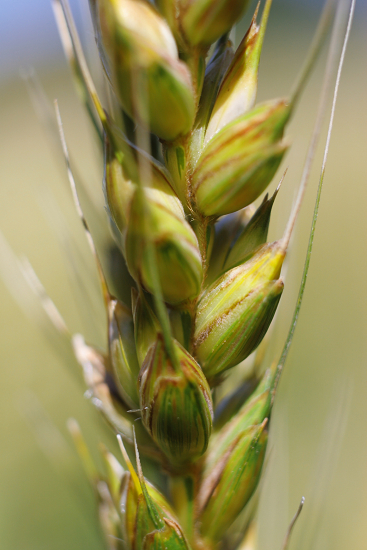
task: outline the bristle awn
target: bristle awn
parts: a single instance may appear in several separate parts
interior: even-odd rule
[[[67,169],[68,177],[74,202],[76,209],[84,228],[88,243],[96,262],[98,272],[105,304],[107,309],[111,300],[111,296],[108,290],[106,279],[103,270],[95,245],[86,220],[83,213],[80,203],[73,174],[71,167],[61,118],[57,100],[55,100],[55,110],[59,129],[59,133]]]
[[[64,52],[70,66],[77,91],[79,96],[87,111],[100,142],[103,144],[103,136],[101,131],[100,122],[96,116],[90,101],[90,97],[80,62],[80,58],[75,54],[75,46],[69,34],[66,22],[61,13],[62,9],[70,13],[70,7],[66,4],[62,8],[60,2],[52,0],[52,5],[58,26]],[[80,41],[77,46],[81,49]]]
[[[272,5],[272,0],[266,0],[261,19],[259,34],[256,44],[257,56],[261,52],[265,35],[266,30],[269,17],[270,10]],[[260,4],[259,0],[254,16],[255,22]]]
[[[138,121],[135,128],[135,137],[138,148],[142,151],[147,152],[150,156],[150,139],[149,135],[148,124],[144,124],[138,115],[144,111],[144,106],[148,104],[148,91],[142,82],[140,82],[138,69],[132,68],[131,74],[132,80],[132,91],[134,99],[133,104],[132,102],[134,119]],[[149,168],[149,164],[143,160],[145,158],[140,155],[139,160],[139,168],[141,181],[145,181],[149,182],[151,178],[151,174]],[[147,171],[149,173],[143,173]]]
[[[123,457],[130,474],[137,494],[141,494],[142,493],[142,489],[140,483],[138,475],[137,475],[129,457],[122,440],[121,434],[117,434],[117,439],[121,453]],[[133,432],[133,441],[135,437],[135,432]]]
[[[302,92],[322,48],[329,28],[337,0],[326,0],[321,17],[308,54],[303,66],[290,94],[290,103],[293,109],[294,108]]]
[[[26,84],[30,99],[41,125],[45,132],[48,143],[52,149],[56,160],[59,164],[61,151],[58,127],[55,120],[54,109],[52,103],[47,96],[42,84],[33,68],[27,70],[22,72],[22,77]],[[75,178],[81,185],[82,199],[88,203],[88,208],[93,214],[94,219],[98,220],[99,227],[101,232],[105,229],[104,217],[100,214],[104,211],[100,207],[100,205],[86,183],[74,167]]]
[[[150,239],[148,238],[146,243],[147,255],[149,261],[151,281],[154,292],[153,297],[157,315],[162,332],[166,351],[172,363],[173,368],[177,371],[180,369],[178,360],[175,349],[173,345],[172,334],[168,312],[164,300],[159,275],[156,253],[154,246]],[[143,209],[144,209],[143,223],[146,224],[147,216],[149,216],[148,208],[149,208],[142,189],[139,185],[136,192],[139,193]],[[145,234],[149,234],[147,231]]]
[[[55,8],[54,11],[60,34],[61,40],[64,40],[64,35],[67,34],[67,39],[71,40],[74,49],[75,55],[78,61],[85,85],[98,115],[104,131],[108,137],[109,142],[116,153],[116,157],[120,161],[124,154],[131,154],[131,150],[125,150],[122,154],[121,149],[122,142],[126,143],[126,137],[121,133],[124,129],[122,125],[118,130],[102,105],[88,67],[83,51],[72,14],[67,0],[51,0]]]
[[[101,327],[99,320],[99,315],[100,311],[99,292],[100,288],[99,281],[92,278],[90,285],[85,285],[84,277],[90,270],[90,266],[84,253],[83,247],[77,242],[63,213],[55,196],[49,190],[45,189],[43,194],[39,197],[39,201],[46,220],[51,230],[55,235],[65,255],[66,262],[65,263],[71,283],[71,290],[78,306],[78,315],[82,324],[85,320],[83,313],[87,302],[94,314],[91,320],[98,331]]]
[[[131,550],[151,550],[155,549],[166,550],[190,550],[186,544],[182,531],[175,519],[175,515],[170,505],[165,498],[152,484],[148,484],[143,476],[136,440],[134,433],[134,441],[138,474],[134,470],[120,437],[118,435],[118,440],[122,454],[128,467],[129,474],[122,483],[122,494],[120,505],[122,524],[122,529],[127,546]]]
[[[58,356],[62,357],[64,362],[75,376],[77,371],[73,367],[70,354],[71,333],[56,306],[47,293],[27,258],[18,258],[7,241],[0,231],[0,274],[9,291],[24,314],[32,323],[36,325],[51,344]]]
[[[44,298],[47,294],[44,288],[40,282],[29,262],[24,260],[21,262],[14,252],[2,233],[0,231],[0,254],[2,261],[0,264],[1,270],[1,275],[10,292],[24,313],[33,321],[36,319],[33,316],[33,308],[30,303],[30,291],[37,296],[37,302],[41,305],[43,313],[46,313],[47,318],[60,335],[65,336],[69,339],[70,333],[58,311],[56,317],[51,313],[51,309],[57,308],[54,304],[52,308],[48,307],[49,303]],[[30,270],[32,274],[30,277]]]
[[[74,460],[74,456],[68,443],[47,411],[35,393],[28,389],[23,389],[18,396],[18,408],[20,413],[26,421],[41,451],[46,458],[56,477],[62,481],[61,491],[68,493],[68,498],[77,504],[76,510],[83,528],[85,532],[85,536],[89,538],[92,545],[95,544],[96,537],[100,540],[100,533],[97,523],[93,523],[93,533],[90,524],[85,515],[85,500],[90,498],[90,493],[85,491],[85,487],[80,482],[80,478],[70,477],[70,467]]]
[[[178,361],[172,341],[172,335],[168,313],[165,305],[160,281],[156,254],[153,243],[148,238],[146,243],[152,281],[152,286],[154,290],[153,295],[157,315],[161,328],[167,353],[171,360],[175,371],[179,369]],[[151,179],[151,167],[149,162],[147,162],[144,155],[139,155],[138,160],[138,167],[140,175],[140,181],[146,182],[146,187],[149,187],[149,183]],[[149,205],[146,199],[142,185],[139,183],[136,193],[140,200],[141,206],[144,212],[142,219],[142,223],[146,226],[145,234],[149,236],[149,230],[146,228],[149,217]],[[149,152],[149,146],[147,136],[148,134],[146,128],[138,125],[137,138],[137,144],[140,150]],[[138,101],[142,101],[141,94],[142,90],[137,87],[135,96]],[[133,79],[136,85],[136,78]],[[138,106],[135,106],[138,111]]]
[[[288,548],[289,543],[291,534],[295,524],[302,510],[305,500],[303,496],[297,510],[288,528],[288,529],[284,542],[282,546],[282,550],[287,550]]]
[[[159,278],[159,274],[155,249],[153,244],[148,237],[146,244],[147,256],[149,261],[151,281],[153,290],[153,298],[156,309],[157,317],[161,328],[165,346],[167,353],[171,360],[173,366],[177,371],[179,368],[176,352],[173,345],[171,329],[168,313],[164,302],[161,285]],[[141,186],[139,185],[136,191],[136,195],[138,198],[143,212],[142,219],[142,223],[146,225],[149,214],[149,206],[147,203],[144,192]],[[149,235],[149,231],[145,231],[145,235]]]
[[[99,522],[103,532],[108,542],[111,536],[111,531],[114,527],[114,533],[119,534],[119,520],[118,511],[113,500],[108,483],[99,472],[83,437],[79,426],[75,419],[69,419],[67,425],[75,446],[78,455],[83,465],[85,472],[90,483],[95,492],[98,502]],[[112,550],[116,548],[108,543],[108,547]]]
[[[114,406],[111,394],[106,391],[106,368],[103,362],[105,358],[92,347],[86,344],[82,335],[76,333],[72,339],[73,348],[76,359],[82,368],[88,389],[85,395],[90,399],[95,407],[103,413],[103,415],[116,432],[120,434],[129,444],[133,444],[131,422],[121,415]],[[150,447],[149,452],[153,453]]]
[[[272,0],[266,0],[260,24],[257,24],[257,19],[260,3],[258,3],[249,28],[238,48],[231,63],[223,76],[212,111],[205,136],[205,144],[219,131],[225,126],[253,107],[256,99],[259,65],[267,24],[272,3]],[[241,71],[241,65],[240,60],[242,60],[243,66]],[[242,72],[242,76],[238,75]]]
[[[64,320],[42,284],[27,257],[24,257],[20,263],[20,267],[26,280],[31,288],[39,299],[43,309],[60,335],[66,337],[70,342],[71,334]]]
[[[332,82],[332,78],[338,58],[338,45],[340,41],[340,30],[342,22],[340,20],[340,10],[342,10],[343,2],[339,2],[338,9],[335,19],[332,36],[330,44],[323,82],[316,119],[306,158],[302,174],[298,192],[294,206],[282,239],[282,244],[285,251],[288,247],[290,240],[303,200],[310,175],[312,165],[320,135],[321,130],[326,110]]]
[[[73,460],[73,455],[69,445],[64,436],[55,423],[53,419],[40,400],[38,395],[30,389],[22,387],[19,391],[16,397],[16,407],[33,432],[35,440],[44,455],[59,475],[65,474]]]
[[[72,438],[74,445],[83,465],[88,478],[93,487],[96,488],[99,480],[99,476],[98,469],[91,455],[81,431],[80,427],[77,421],[73,418],[69,418],[67,422],[67,427]]]
[[[148,492],[142,470],[135,432],[135,428],[133,427],[134,446],[137,466],[138,476],[142,492],[151,518],[157,530],[158,529],[163,529],[165,524],[160,517],[157,510],[155,505]]]
[[[66,0],[52,0],[52,4],[61,39],[65,47],[72,48],[78,63],[84,84],[89,94],[97,112],[98,116],[105,131],[109,131],[109,125],[107,120],[107,116],[100,101],[94,84],[89,71],[76,28],[71,12],[69,4]]]
[[[54,8],[54,12],[60,35],[62,42],[67,41],[71,41],[74,53],[79,65],[84,84],[94,106],[104,131],[108,136],[108,138],[118,152],[121,139],[121,134],[117,139],[115,124],[112,124],[111,117],[107,113],[103,106],[98,94],[90,72],[88,66],[81,44],[80,40],[72,14],[68,0],[51,0]],[[124,130],[122,123],[120,128]]]
[[[156,253],[154,246],[149,237],[146,244],[153,290],[153,297],[157,315],[162,331],[166,350],[169,357],[175,370],[179,371],[179,364],[175,349],[173,345],[171,328],[168,313],[164,301],[160,279]],[[140,182],[145,181],[145,187],[149,188],[152,175],[151,170],[151,165],[147,160],[144,154],[138,155],[138,168],[140,176]],[[147,221],[149,218],[149,205],[144,192],[142,184],[139,183],[136,193],[140,200],[141,206],[144,213],[142,217],[142,222],[145,226],[144,234],[149,235],[149,228],[147,228]],[[149,135],[147,129],[142,125],[138,125],[136,137],[137,139],[137,145],[141,151],[145,151],[150,154]],[[135,84],[135,97],[137,102],[142,102],[144,98],[140,94],[145,93],[137,83],[138,76],[135,71],[133,81]],[[135,105],[136,110],[139,110],[139,105]]]
[[[55,101],[56,112],[65,159],[67,167],[70,184],[76,208],[83,225],[88,242],[96,263],[97,267],[107,315],[109,354],[111,369],[115,374],[117,379],[115,382],[124,401],[130,408],[136,406],[138,401],[135,378],[138,374],[139,370],[139,366],[137,361],[135,348],[129,340],[129,335],[133,338],[133,323],[131,313],[126,306],[117,300],[110,294],[107,283],[99,257],[90,231],[79,201],[75,183],[70,165],[67,148],[60,115],[57,103]]]
[[[346,431],[350,420],[349,416],[352,408],[353,393],[353,382],[345,373],[344,376],[335,381],[325,422],[322,431],[319,444],[315,454],[315,459],[310,469],[310,477],[307,485],[309,488],[307,497],[310,505],[307,509],[301,531],[297,534],[297,539],[304,538],[307,531],[307,545],[305,550],[309,550],[318,546],[318,538],[325,518],[326,506],[326,501],[330,492],[331,484],[336,474],[342,450],[345,444]]]
[[[291,345],[298,320],[304,294],[310,263],[313,246],[314,237],[323,186],[325,172],[328,155],[336,105],[342,69],[345,57],[345,54],[349,38],[355,9],[355,0],[351,0],[346,31],[345,32],[341,55],[339,61],[330,117],[321,171],[312,221],[305,263],[303,272],[298,296],[290,327],[279,361],[273,387],[273,400],[275,395],[275,391]],[[295,218],[300,202],[298,199],[294,210],[295,214],[291,218],[285,237],[289,240],[292,229],[295,222]],[[299,194],[301,200],[305,190],[301,188]],[[334,56],[330,51],[330,64]],[[310,168],[306,167],[304,172],[308,172]],[[311,142],[312,150],[314,147]],[[305,183],[303,183],[303,188],[305,187]],[[341,1],[339,5],[343,5]],[[306,181],[304,176],[303,181]]]
[[[59,142],[54,119],[54,112],[50,102],[47,97],[46,93],[33,67],[29,67],[28,69],[22,71],[21,76],[25,82],[29,97],[35,112],[42,125],[49,140],[47,140],[53,144],[53,150],[59,150]]]

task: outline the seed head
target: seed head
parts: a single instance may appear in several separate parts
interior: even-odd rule
[[[101,59],[111,87],[107,111],[100,100],[87,66],[67,1],[52,0],[62,39],[95,129],[104,144],[104,188],[111,228],[124,257],[123,280],[132,284],[132,312],[112,296],[79,200],[58,110],[57,119],[73,197],[96,261],[108,317],[108,353],[102,354],[63,327],[62,334],[72,341],[88,387],[87,395],[116,431],[127,470],[103,447],[105,475],[100,475],[79,437],[78,446],[99,501],[100,520],[105,533],[113,537],[110,547],[132,550],[186,550],[242,545],[245,528],[235,536],[228,531],[244,509],[249,518],[257,506],[256,490],[266,452],[268,425],[278,380],[291,343],[301,303],[312,246],[311,238],[304,274],[292,325],[279,362],[268,370],[259,384],[266,340],[253,362],[252,371],[239,372],[241,382],[237,392],[232,388],[217,407],[214,427],[211,389],[223,380],[225,371],[245,360],[259,345],[273,319],[283,288],[280,272],[306,186],[326,99],[336,33],[333,37],[320,108],[295,205],[282,240],[266,243],[273,198],[266,196],[256,212],[254,203],[269,185],[287,149],[283,134],[328,29],[328,8],[324,14],[308,59],[288,100],[274,100],[256,106],[258,71],[263,41],[272,0],[266,0],[260,25],[257,21],[258,6],[247,33],[234,53],[228,32],[247,6],[249,0],[89,0]],[[168,487],[183,528],[163,495],[144,479],[137,447],[150,459],[157,461],[170,479]],[[135,445],[137,472],[133,468],[122,441]],[[320,197],[318,193],[312,229],[313,233]],[[206,56],[216,40],[209,63]]]

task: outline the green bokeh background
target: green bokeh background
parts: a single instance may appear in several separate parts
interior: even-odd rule
[[[367,440],[366,435],[367,398],[367,260],[366,240],[367,230],[367,54],[366,21],[360,13],[355,20],[343,74],[312,261],[301,316],[276,403],[260,508],[260,550],[279,550],[290,519],[302,495],[306,497],[305,508],[295,530],[290,549],[303,550],[365,550],[367,546]],[[91,550],[103,548],[96,521],[94,499],[64,427],[69,416],[77,418],[93,450],[101,437],[106,441],[104,426],[83,393],[83,387],[75,373],[78,369],[70,356],[57,354],[49,338],[39,328],[36,321],[37,304],[23,286],[17,286],[17,271],[11,271],[8,257],[2,256],[7,284],[0,280],[1,325],[0,338],[2,364],[0,409],[1,427],[0,484],[0,546],[2,550]],[[0,228],[16,255],[27,257],[73,332],[82,332],[93,344],[104,345],[104,314],[94,265],[70,198],[62,162],[55,156],[34,112],[21,79],[5,83],[0,90],[1,149]],[[284,8],[275,1],[261,64],[259,100],[287,94],[307,49],[317,18],[317,11],[291,3]],[[39,75],[50,99],[58,98],[73,162],[87,183],[93,187],[96,199],[101,201],[99,155],[88,121],[78,101],[66,66],[57,66]],[[284,164],[290,168],[274,208],[271,237],[280,237],[293,200],[314,119],[325,55],[308,85],[288,132],[295,142]],[[280,307],[273,345],[275,358],[285,337],[300,280],[322,154],[320,147],[289,256],[285,294]],[[23,312],[8,288],[16,292],[23,305]],[[106,240],[106,234],[97,238],[101,250]]]

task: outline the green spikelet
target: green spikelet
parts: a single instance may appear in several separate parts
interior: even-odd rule
[[[171,140],[189,131],[194,115],[195,107],[189,70],[179,59],[175,41],[167,24],[150,3],[140,0],[94,0],[94,21],[99,48],[102,52],[105,68],[124,109],[136,122],[144,122],[162,139]],[[166,116],[160,116],[163,111]]]
[[[213,108],[206,134],[206,141],[210,140],[212,136],[227,124],[231,122],[247,112],[253,107],[256,99],[258,75],[258,70],[263,41],[268,17],[271,4],[271,0],[267,0],[260,27],[256,23],[256,16],[258,11],[258,7],[251,23],[250,27],[236,51],[235,55],[224,76],[219,89]]]
[[[131,275],[149,291],[153,292],[153,287],[147,243],[149,239],[153,244],[156,252],[159,275],[165,300],[169,303],[176,304],[195,298],[199,294],[202,277],[202,270],[201,259],[196,236],[191,228],[183,217],[183,212],[179,215],[160,202],[149,201],[149,194],[147,193],[148,202],[147,209],[142,198],[139,188],[133,196],[130,206],[129,218],[126,236],[126,259]]]
[[[212,381],[221,373],[227,369],[236,365],[247,357],[260,343],[268,328],[273,317],[283,289],[283,280],[278,279],[284,258],[284,250],[281,243],[273,243],[262,246],[254,256],[242,265],[227,272],[208,288],[202,297],[198,305],[194,337],[194,343],[195,355],[201,365],[206,376]]]
[[[241,432],[230,447],[226,449],[227,453],[216,472],[217,475],[210,478],[210,486],[207,488],[207,480],[204,476],[202,488],[203,493],[207,489],[205,497],[198,495],[203,498],[202,510],[200,516],[201,527],[204,537],[212,541],[220,541],[224,534],[250,499],[258,483],[264,459],[267,441],[266,419],[261,425],[251,427]]]
[[[166,353],[162,337],[158,336],[155,345],[151,347],[143,364],[139,377],[139,391],[143,422],[153,439],[174,465],[184,464],[196,460],[205,452],[208,445],[212,426],[213,408],[209,386],[200,367],[184,348],[174,341],[179,368],[175,370]]]
[[[269,102],[256,107],[241,117],[228,124],[208,141],[196,165],[192,180],[195,199],[198,210],[207,216],[217,216],[233,212],[248,205],[258,198],[272,180],[289,145],[283,139],[284,129],[291,113],[289,105],[285,100]]]
[[[227,33],[234,24],[242,15],[248,4],[246,0],[235,0],[231,2],[228,0],[190,0],[185,7],[185,12],[182,17],[182,25],[184,33],[188,40],[192,45],[210,45],[218,39],[224,34]]]
[[[137,408],[138,400],[136,380],[139,372],[139,365],[134,343],[134,330],[132,314],[122,303],[116,300],[111,300],[108,307],[109,321],[109,351],[112,367],[121,392],[125,402],[133,408]]]

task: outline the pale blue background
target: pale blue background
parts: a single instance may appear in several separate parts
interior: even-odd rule
[[[0,76],[2,80],[16,75],[22,67],[33,65],[39,69],[45,66],[59,63],[63,60],[63,56],[51,7],[50,0],[0,0]],[[305,10],[305,17],[313,15],[307,11],[319,10],[324,2],[320,0],[275,0],[274,4],[283,4],[289,11],[297,7],[297,11],[302,3]],[[70,0],[74,15],[79,25],[81,24],[81,11],[87,4],[87,0]],[[356,21],[360,21],[360,17],[366,18],[367,14],[367,0],[357,0],[357,13]]]

